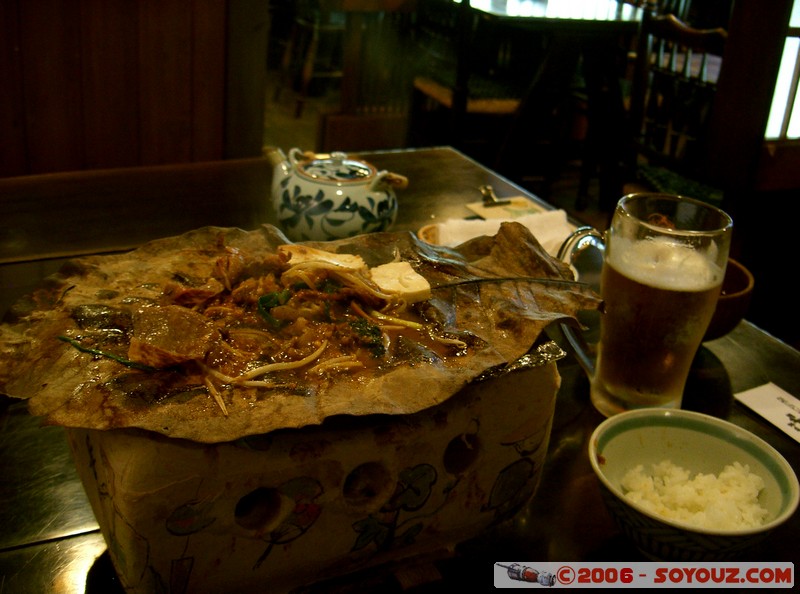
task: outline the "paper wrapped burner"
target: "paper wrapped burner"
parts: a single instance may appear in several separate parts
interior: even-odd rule
[[[433,286],[431,303],[449,328],[475,337],[469,355],[393,366],[373,377],[310,383],[300,391],[265,394],[239,387],[226,394],[228,415],[216,408],[206,392],[145,402],[106,389],[121,372],[119,363],[90,356],[56,340],[69,329],[71,309],[103,295],[116,308],[129,301],[134,287],[154,287],[189,265],[197,277],[207,273],[208,254],[223,243],[248,257],[272,252],[287,239],[271,226],[251,232],[208,227],[179,237],[156,241],[130,253],[79,259],[14,308],[0,330],[0,392],[30,400],[30,410],[50,424],[64,425],[75,461],[123,587],[130,593],[187,592],[289,591],[342,574],[450,548],[517,513],[536,492],[548,446],[556,395],[560,384],[556,361],[565,354],[553,343],[542,340],[542,330],[553,322],[573,319],[579,310],[597,308],[599,298],[573,281],[569,269],[547,255],[527,229],[510,222],[496,236],[478,238],[452,249],[429,246],[407,234],[376,234],[312,246],[332,252],[360,254],[371,267],[400,258],[410,262]]]

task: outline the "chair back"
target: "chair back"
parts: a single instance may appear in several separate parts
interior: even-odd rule
[[[658,15],[645,12],[639,35],[630,106],[633,146],[637,154],[644,157],[648,163],[665,167],[678,173],[700,179],[706,162],[708,129],[716,92],[716,83],[722,63],[722,57],[728,33],[722,28],[701,30],[690,27],[673,15]]]
[[[403,49],[407,44],[409,24],[417,0],[325,0],[325,4],[345,14],[345,39],[343,73],[341,92],[341,112],[352,115],[393,112],[402,114],[407,108],[408,98],[404,92],[410,83],[411,77],[410,67],[404,57]]]
[[[687,22],[690,16],[691,4],[691,0],[649,0],[651,4],[655,4],[657,12],[662,15],[671,14],[675,16],[682,21]]]
[[[455,70],[458,58],[459,22],[460,14],[452,0],[427,0],[418,3],[414,16],[414,26],[413,35],[415,55],[413,57],[417,62],[417,68],[427,73],[436,71],[444,67],[450,70]]]
[[[468,101],[477,100],[520,99],[535,73],[538,55],[543,52],[539,38],[524,28],[509,26],[492,18],[480,17],[476,11],[471,10],[469,0],[456,4],[451,0],[426,0],[419,3],[416,11],[414,48],[417,76],[429,79],[453,91],[453,106],[456,111],[465,111]]]
[[[636,7],[646,9],[657,14],[672,14],[684,22],[688,21],[692,3],[691,0],[622,0],[623,3],[632,5]]]
[[[325,0],[329,6],[345,13],[345,29],[339,109],[334,112],[322,113],[318,129],[317,150],[323,152],[335,150],[358,151],[401,147],[405,145],[409,96],[408,89],[411,84],[412,72],[410,61],[406,59],[410,23],[417,0]]]

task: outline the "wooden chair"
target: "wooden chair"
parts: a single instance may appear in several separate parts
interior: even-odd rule
[[[584,140],[581,159],[582,160],[576,209],[583,210],[588,204],[591,180],[596,173],[598,158],[598,151],[606,150],[604,137],[603,139],[590,125]],[[619,86],[625,105],[630,106],[631,89],[637,62],[641,30],[631,34],[627,34],[620,39],[620,49],[622,53],[620,63],[622,67],[620,71]],[[672,15],[687,25],[693,8],[691,0],[621,0],[626,4],[643,9],[648,18],[661,15]],[[579,111],[586,108],[586,89],[578,88],[573,92]],[[607,203],[611,198],[605,195],[601,200],[601,209],[607,210],[613,208],[613,204]]]
[[[305,0],[297,3],[295,16],[287,43],[281,59],[281,82],[276,89],[274,100],[279,101],[283,88],[294,87],[297,91],[295,117],[300,118],[313,81],[318,79],[339,80],[343,77],[342,55],[345,30],[345,20],[344,13],[334,9],[336,5],[329,0]]]
[[[502,139],[502,132],[518,110],[535,67],[536,36],[527,31],[506,27],[488,18],[477,17],[467,0],[457,5],[450,0],[428,0],[419,3],[415,23],[416,72],[413,82],[409,129],[409,146],[452,144],[474,156],[491,159]]]
[[[638,186],[665,192],[685,194],[717,204],[722,201],[722,192],[706,174],[709,154],[709,125],[716,94],[716,84],[722,64],[722,58],[728,33],[722,28],[701,30],[690,27],[673,15],[656,15],[646,12],[641,26],[630,103],[630,147],[627,159],[630,180]]]
[[[645,9],[653,14],[662,15],[673,15],[686,24],[690,24],[690,15],[692,4],[691,0],[623,0],[626,4]],[[636,60],[636,54],[638,39],[638,34],[623,41],[627,49],[627,63],[629,67],[629,74],[631,74]]]
[[[338,110],[321,115],[317,145],[318,150],[324,152],[335,150],[356,151],[403,147],[405,143],[407,126],[409,65],[406,36],[410,19],[417,0],[326,0],[331,6],[345,14],[345,31],[343,57],[343,76],[340,88],[340,101]]]

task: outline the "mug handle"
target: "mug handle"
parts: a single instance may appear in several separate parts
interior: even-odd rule
[[[588,249],[596,249],[602,255],[605,250],[605,239],[601,232],[590,226],[582,226],[573,231],[564,241],[560,247],[556,257],[569,265],[578,280],[579,272],[575,264],[581,254]],[[591,380],[595,372],[595,361],[591,348],[582,332],[569,324],[561,324],[561,331],[572,349],[580,366]],[[594,289],[599,292],[599,286],[595,286]]]

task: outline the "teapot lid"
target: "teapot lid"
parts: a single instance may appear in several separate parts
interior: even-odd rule
[[[328,158],[319,158],[297,164],[297,172],[313,181],[322,182],[347,183],[363,183],[376,175],[376,169],[368,163],[348,158],[346,154],[341,152],[333,152]]]

